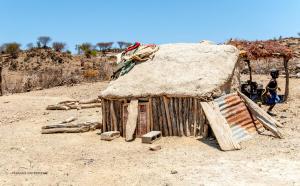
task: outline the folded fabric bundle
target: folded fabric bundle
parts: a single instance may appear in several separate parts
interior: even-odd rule
[[[158,51],[159,47],[158,46],[154,44],[142,45],[140,43],[136,42],[134,45],[130,46],[123,52],[117,57],[117,63],[118,65],[116,69],[113,74],[112,79],[116,79],[121,76],[127,73],[139,62],[144,62],[150,59],[153,59],[155,52]]]

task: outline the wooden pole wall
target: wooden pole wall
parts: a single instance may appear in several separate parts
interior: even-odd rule
[[[208,124],[200,104],[200,100],[195,98],[187,97],[174,98],[162,97],[151,97],[148,102],[147,111],[147,132],[152,131],[161,131],[163,136],[192,136],[196,137],[200,136],[207,137],[208,129]],[[102,131],[105,132],[109,131],[114,130],[120,131],[121,136],[125,136],[125,129],[124,112],[123,108],[126,101],[122,100],[112,100],[102,99]]]

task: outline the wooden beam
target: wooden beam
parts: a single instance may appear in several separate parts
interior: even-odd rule
[[[285,77],[286,82],[285,85],[285,92],[284,101],[287,101],[289,94],[289,76],[288,61],[290,61],[286,58],[284,58],[284,67],[286,76]]]
[[[114,101],[110,101],[110,111],[112,119],[112,123],[111,124],[113,128],[114,131],[117,131],[118,129],[117,124],[117,120],[116,113],[114,107]]]
[[[269,115],[261,108],[249,98],[239,91],[238,92],[239,96],[243,99],[245,103],[250,110],[253,115],[258,119],[263,126],[272,132],[275,136],[279,138],[283,138],[283,136],[280,132],[276,127],[277,126],[282,126],[281,124]]]
[[[230,150],[236,150],[241,149],[241,146],[237,143],[233,137],[232,132],[226,120],[221,113],[218,106],[216,106],[214,102],[201,102],[201,105],[205,114],[214,133],[220,146],[221,150],[227,151]]]
[[[2,71],[3,67],[0,65],[0,96],[4,95],[3,94],[2,89]]]
[[[134,134],[137,126],[138,112],[138,100],[131,100],[128,106],[128,117],[126,125],[126,141],[132,141],[134,138]]]
[[[169,106],[169,102],[167,97],[163,96],[163,100],[166,113],[167,121],[168,128],[169,130],[169,135],[172,136],[173,136],[172,125],[171,119],[170,116]]]

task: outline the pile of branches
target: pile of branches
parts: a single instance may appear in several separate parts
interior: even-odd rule
[[[242,57],[246,57],[251,60],[255,60],[261,58],[276,58],[283,57],[289,59],[293,57],[293,53],[291,49],[286,46],[283,45],[278,42],[273,40],[261,41],[256,41],[236,40],[232,40],[227,43],[236,47],[240,50],[241,50]]]
[[[78,109],[76,110],[91,108],[101,107],[101,99],[95,98],[97,99],[83,100],[79,101],[77,100],[68,100],[60,102],[54,105],[48,105],[46,109],[47,110],[63,110]]]
[[[71,117],[67,119],[56,124],[43,126],[42,129],[41,133],[44,134],[63,133],[81,133],[91,131],[93,131],[97,129],[100,129],[101,123],[96,121],[90,121],[74,124],[69,124],[72,122],[78,119],[74,117]]]

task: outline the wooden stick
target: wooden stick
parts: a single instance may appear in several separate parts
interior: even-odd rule
[[[163,128],[164,132],[163,135],[166,136],[172,135],[169,133],[170,129],[172,134],[172,130],[169,126],[169,125],[168,121],[165,107],[164,102],[164,101],[163,97],[160,97],[160,104],[161,108],[160,109],[162,114],[163,122]],[[168,129],[169,127],[169,131]]]
[[[69,110],[70,108],[70,107],[62,105],[48,105],[46,109],[47,110]]]
[[[186,124],[186,136],[191,136],[190,126],[189,125],[190,111],[190,99],[188,98],[186,98],[187,102],[187,105],[186,112],[187,110],[185,122]]]
[[[174,114],[176,121],[176,125],[178,136],[183,136],[183,133],[180,127],[180,124],[179,113],[180,115],[179,110],[179,98],[174,98],[174,104],[175,108],[174,106],[175,110],[175,116]]]
[[[197,125],[197,117],[198,111],[197,113],[198,110],[197,101],[194,97],[193,102],[194,102],[193,107],[194,105],[193,109],[194,123],[194,137],[196,137],[196,131],[198,126]]]
[[[79,104],[86,104],[97,103],[101,103],[101,100],[97,98],[93,98],[91,99],[85,100],[81,100],[80,99]]]
[[[151,108],[153,108],[152,112],[153,116],[153,126],[154,130],[159,130],[159,117],[157,111],[157,109],[156,98],[152,98],[152,103],[153,107]]]
[[[159,122],[159,129],[163,134],[163,119],[162,114],[160,100],[158,96],[156,99],[155,97],[157,105],[157,110]]]
[[[175,135],[173,133],[172,127],[172,124],[170,116],[169,103],[169,101],[167,97],[163,96],[164,107],[166,112],[167,122],[169,131],[169,135],[171,136]]]
[[[184,98],[182,98],[182,108],[181,106],[182,112],[181,110],[182,116],[182,120],[184,132],[187,137],[188,135],[188,133],[186,123],[186,110],[187,106],[186,103],[186,99]]]
[[[191,135],[190,129],[188,123],[188,119],[189,103],[188,98],[185,98],[183,99],[184,101],[183,114],[184,118],[183,116],[184,120],[184,125],[186,129],[186,135],[189,136]]]
[[[106,112],[105,114],[106,110],[105,112],[105,106],[106,102],[104,98],[102,101],[103,105],[102,103],[102,111],[101,109],[102,115],[102,131],[105,132],[107,131],[106,124]]]
[[[153,129],[153,120],[152,105],[152,99],[150,96],[149,101],[149,113],[148,117],[150,118],[150,131],[154,130]]]
[[[175,113],[176,115],[174,103],[174,98],[169,98],[170,103],[169,106],[169,111],[171,122],[172,128],[171,126],[172,130],[172,134],[175,136],[179,136],[177,128],[176,120]]]
[[[182,98],[179,98],[178,103],[178,109],[179,111],[178,115],[179,119],[179,126],[180,134],[179,132],[180,136],[184,136],[183,127],[183,115],[182,102]]]
[[[60,128],[46,129],[42,129],[42,132],[40,133],[45,134],[61,133],[77,133],[88,132],[90,129],[90,127],[86,126],[82,126],[84,127],[76,128]]]
[[[113,126],[113,130],[116,131],[118,130],[117,123],[117,119],[114,107],[114,105],[113,101],[110,101],[110,111],[112,119],[112,124],[111,125]]]

